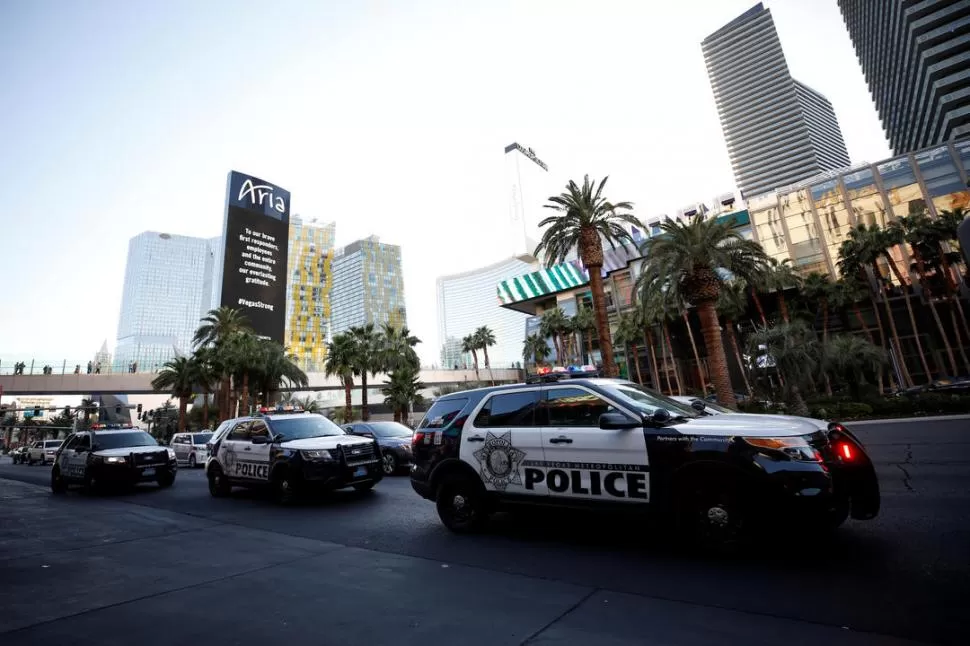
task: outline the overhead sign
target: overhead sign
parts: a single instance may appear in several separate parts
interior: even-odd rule
[[[225,218],[221,291],[221,305],[241,310],[257,335],[283,343],[285,327],[286,282],[290,205],[290,192],[263,180],[232,170],[228,180]]]
[[[516,150],[520,152],[525,156],[538,165],[544,170],[548,171],[548,166],[538,158],[532,149],[523,147],[517,143],[512,143],[504,149],[506,153]]]

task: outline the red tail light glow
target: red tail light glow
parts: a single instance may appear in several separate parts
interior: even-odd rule
[[[853,460],[855,457],[855,453],[854,449],[850,443],[846,442],[842,442],[839,448],[840,455],[844,460],[849,461]]]
[[[420,431],[413,432],[411,445],[414,447],[421,443],[425,436],[425,433]]]

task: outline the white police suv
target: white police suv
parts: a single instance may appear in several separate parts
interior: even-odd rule
[[[159,445],[155,439],[145,431],[132,427],[107,429],[96,424],[91,430],[75,432],[68,436],[56,453],[51,473],[51,488],[54,493],[64,493],[71,484],[81,485],[87,490],[114,485],[130,486],[142,482],[154,482],[164,488],[174,485],[177,473],[177,465],[174,453],[171,449]]]
[[[525,383],[446,394],[435,401],[413,435],[412,487],[420,495],[435,502],[442,522],[456,532],[479,529],[492,511],[517,505],[574,506],[662,512],[676,527],[704,543],[733,543],[759,522],[790,520],[828,527],[838,526],[848,517],[870,519],[877,515],[881,497],[872,463],[857,438],[841,424],[791,416],[730,414],[710,416],[624,380],[597,378],[580,372],[539,375]]]
[[[280,502],[287,503],[304,490],[313,489],[329,490],[351,487],[359,491],[371,489],[383,478],[380,448],[374,439],[350,435],[323,415],[306,413],[299,409],[261,409],[260,415],[230,420],[219,426],[209,443],[210,457],[205,466],[211,495],[217,497],[227,496],[233,487],[269,487]]]

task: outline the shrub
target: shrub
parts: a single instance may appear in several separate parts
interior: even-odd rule
[[[844,402],[838,405],[838,416],[843,419],[855,419],[872,415],[874,411],[872,406],[868,404],[860,402]]]

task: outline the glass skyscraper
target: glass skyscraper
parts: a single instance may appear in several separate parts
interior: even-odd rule
[[[209,240],[148,231],[130,239],[128,253],[114,362],[116,370],[124,371],[132,362],[137,362],[139,371],[152,370],[179,354],[190,354],[192,338],[201,318],[210,307],[214,262],[214,253]]]
[[[335,252],[333,263],[333,285],[331,291],[331,336],[340,333],[352,327],[370,323],[378,325],[388,323],[396,327],[406,325],[406,311],[400,246],[380,242],[376,235],[353,243]]]
[[[895,155],[970,135],[970,0],[837,0],[885,131]]]
[[[297,215],[290,218],[289,239],[285,344],[289,352],[296,357],[299,365],[305,369],[320,368],[325,360],[331,312],[330,293],[333,281],[332,263],[335,232],[335,223],[317,224],[313,221],[307,223]]]
[[[790,73],[770,11],[760,3],[706,38],[701,44],[736,182],[744,198],[800,181],[824,171],[849,165],[849,156],[831,103],[820,93],[793,79]]]
[[[495,335],[496,344],[487,350],[492,367],[507,367],[516,362],[522,362],[522,332],[526,316],[516,311],[497,308],[496,285],[500,282],[528,272],[534,269],[530,256],[509,258],[485,267],[457,274],[439,277],[437,283],[438,338],[441,343],[441,359],[443,367],[463,366],[471,361],[461,350],[461,339],[483,326],[489,327]],[[482,366],[483,355],[479,351],[479,361]]]

